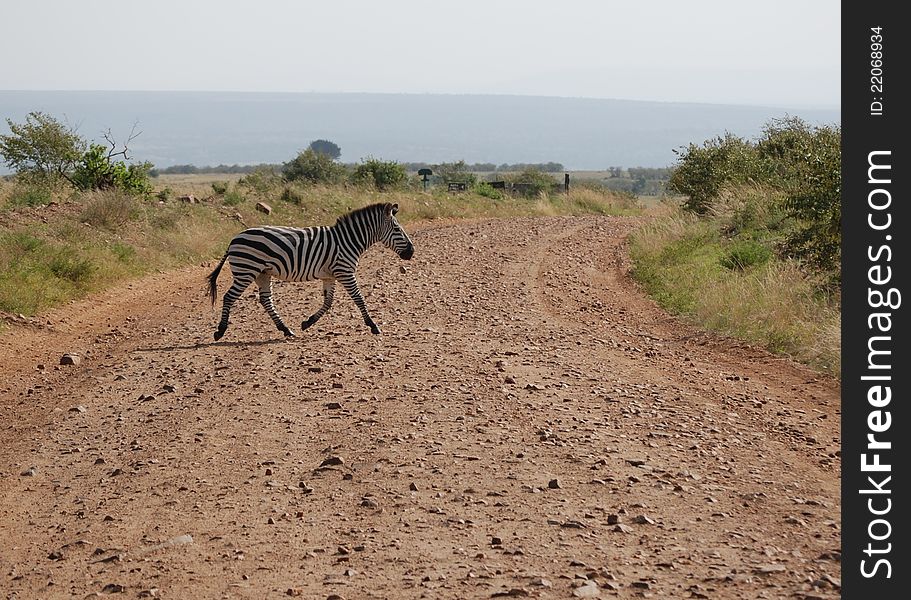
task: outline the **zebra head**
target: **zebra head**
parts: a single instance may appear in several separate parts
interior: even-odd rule
[[[414,247],[410,239],[395,217],[398,211],[398,204],[387,204],[383,205],[384,213],[383,219],[379,233],[379,240],[388,248],[397,254],[402,260],[407,260],[411,259],[414,253]]]

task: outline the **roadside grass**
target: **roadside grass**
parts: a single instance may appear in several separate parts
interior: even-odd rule
[[[754,188],[731,192],[727,208],[708,218],[701,218],[678,210],[648,223],[630,236],[630,248],[633,265],[632,275],[663,308],[688,320],[698,326],[760,345],[773,352],[784,354],[837,377],[840,369],[840,301],[826,285],[826,279],[808,272],[794,260],[779,258],[773,250],[780,237],[781,216],[773,209],[757,210],[757,202],[766,192]],[[774,207],[774,202],[767,199],[758,206]]]
[[[147,199],[115,191],[78,192],[31,190],[19,183],[0,180],[0,312],[30,316],[126,280],[220,257],[232,237],[246,227],[265,224],[298,226],[331,225],[343,213],[376,202],[399,203],[399,218],[404,224],[427,220],[573,214],[637,214],[636,201],[608,192],[586,190],[532,199],[508,197],[494,200],[472,193],[449,194],[445,192],[426,193],[408,189],[384,192],[349,185],[327,186],[290,185],[275,177],[259,175],[235,178],[217,174],[208,176],[165,176],[154,179],[156,191]],[[268,216],[255,209],[257,201],[269,204],[273,210]],[[195,195],[198,203],[179,201],[180,196]]]

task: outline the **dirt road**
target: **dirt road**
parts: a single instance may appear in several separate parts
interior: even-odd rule
[[[211,343],[217,318],[204,297],[204,266],[160,275],[69,306],[0,336],[0,598],[82,598],[88,595],[175,598],[489,598],[494,597],[837,598],[840,572],[839,393],[837,385],[790,361],[694,330],[663,313],[627,279],[622,242],[634,221],[615,218],[554,218],[426,225],[414,231],[415,259],[405,264],[385,250],[371,249],[358,270],[366,301],[384,334],[372,337],[349,298],[339,294],[332,311],[305,334],[285,342],[249,291],[237,304],[225,339]],[[276,285],[276,304],[288,323],[299,324],[321,303],[319,283]],[[65,351],[82,356],[80,365],[57,365]],[[231,278],[224,273],[218,290],[225,291]]]

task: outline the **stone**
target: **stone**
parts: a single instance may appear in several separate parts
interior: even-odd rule
[[[61,365],[67,365],[78,366],[81,364],[82,360],[81,356],[71,353],[66,353],[61,356],[59,363]]]
[[[263,213],[267,215],[271,214],[272,210],[271,206],[263,202],[258,202],[255,206],[256,210]]]
[[[600,596],[600,589],[596,583],[592,581],[590,581],[573,590],[573,596],[579,598],[594,598]]]
[[[319,467],[320,468],[334,466],[339,466],[344,464],[344,460],[338,456],[330,456],[323,460]]]

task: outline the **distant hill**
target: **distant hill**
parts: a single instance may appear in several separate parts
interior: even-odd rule
[[[468,162],[517,163],[558,162],[573,170],[598,170],[613,166],[663,167],[675,163],[673,149],[729,131],[744,137],[755,137],[770,118],[797,115],[812,123],[840,123],[840,111],[742,106],[573,98],[488,95],[349,94],[293,93],[0,91],[0,133],[8,133],[5,118],[21,123],[29,111],[40,110],[73,124],[84,138],[100,140],[103,131],[110,129],[118,141],[126,140],[135,121],[143,134],[131,144],[132,156],[159,166],[276,163],[287,161],[316,138],[329,139],[342,147],[341,161],[353,162],[368,156],[392,160],[436,163],[463,159]]]

